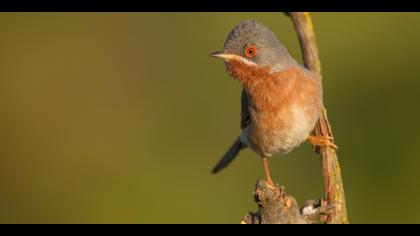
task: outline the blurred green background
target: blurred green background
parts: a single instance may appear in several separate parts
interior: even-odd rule
[[[229,168],[217,175],[210,174],[212,168],[239,134],[239,102],[241,87],[225,73],[223,62],[210,58],[207,54],[222,48],[228,32],[241,20],[255,18],[272,29],[300,62],[299,46],[290,19],[279,13],[0,13],[0,223],[239,223],[248,211],[257,210],[251,195],[256,179],[264,176],[259,158],[249,150],[243,151],[240,156]],[[420,223],[420,157],[420,107],[420,65],[420,13],[313,13],[313,18],[323,66],[325,101],[338,145],[348,203],[349,218],[352,223]],[[320,160],[307,143],[286,156],[270,158],[273,177],[301,202],[321,196],[323,191]]]

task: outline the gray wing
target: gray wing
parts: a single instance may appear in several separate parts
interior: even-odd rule
[[[248,93],[243,89],[242,91],[241,100],[241,129],[243,129],[248,125],[251,123],[251,118],[249,109],[251,105],[251,101]]]

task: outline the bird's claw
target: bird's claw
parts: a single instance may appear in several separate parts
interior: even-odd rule
[[[312,145],[320,147],[328,147],[332,148],[336,150],[338,149],[338,146],[332,142],[332,138],[330,137],[319,136],[315,136],[309,135],[307,139]]]

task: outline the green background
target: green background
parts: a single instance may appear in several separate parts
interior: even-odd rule
[[[256,179],[264,176],[258,156],[247,149],[228,169],[214,176],[209,172],[239,133],[240,85],[226,74],[223,63],[208,56],[211,52],[221,49],[228,32],[241,20],[255,18],[273,30],[294,56],[301,61],[299,46],[290,19],[279,13],[0,13],[0,223],[239,223],[248,211],[256,210],[252,195]],[[313,13],[313,19],[323,67],[325,99],[336,140],[340,148],[339,156],[343,172],[350,221],[354,223],[420,223],[420,167],[420,118],[419,99],[420,13]],[[307,143],[286,156],[273,157],[269,160],[273,177],[301,202],[321,196],[323,191],[320,160]]]

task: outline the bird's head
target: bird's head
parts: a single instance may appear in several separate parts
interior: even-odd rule
[[[217,52],[210,54],[213,57],[225,59],[227,69],[235,78],[241,80],[241,76],[244,74],[244,70],[249,71],[253,74],[259,70],[263,69],[270,72],[279,72],[287,69],[297,64],[295,60],[290,56],[287,50],[272,31],[261,23],[254,20],[247,20],[240,23],[229,33],[222,51]]]

